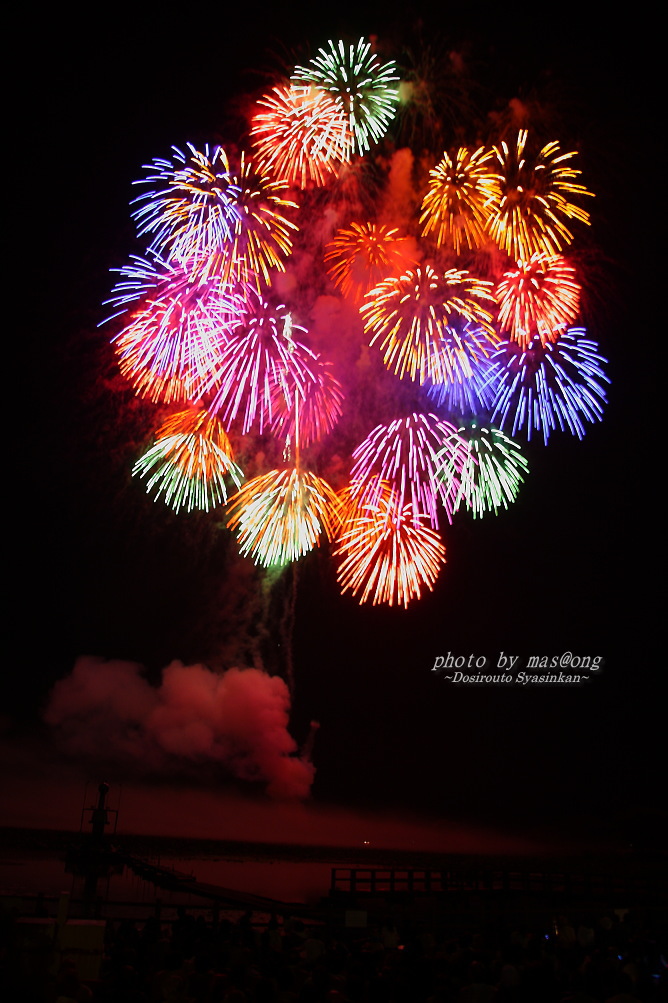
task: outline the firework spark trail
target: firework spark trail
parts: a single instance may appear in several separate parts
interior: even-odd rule
[[[277,375],[270,387],[270,408],[272,432],[279,438],[283,438],[288,445],[298,438],[304,448],[320,440],[335,426],[342,413],[343,392],[339,381],[334,377],[331,364],[322,360],[321,356],[313,356],[308,362],[308,370],[303,370],[301,381],[294,380],[290,386],[283,374]],[[299,399],[299,417],[296,412],[295,399]]]

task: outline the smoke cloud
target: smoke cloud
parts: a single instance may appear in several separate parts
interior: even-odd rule
[[[297,746],[288,731],[290,696],[284,680],[258,670],[233,668],[220,675],[201,665],[185,666],[176,660],[163,670],[160,687],[149,685],[139,664],[84,656],[78,659],[71,675],[55,684],[43,718],[54,729],[59,746],[69,755],[131,768],[134,774],[172,776],[185,768],[219,763],[230,775],[243,780],[264,783],[270,797],[280,799],[304,799],[309,795],[315,771],[307,756],[296,756]]]

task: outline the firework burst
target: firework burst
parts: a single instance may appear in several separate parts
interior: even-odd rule
[[[427,385],[427,394],[437,407],[449,413],[458,413],[466,417],[488,412],[494,398],[496,373],[492,361],[493,356],[487,357],[467,345],[467,360],[471,370],[470,375],[465,375],[460,367],[460,378],[446,382]]]
[[[353,222],[348,228],[340,229],[325,250],[324,261],[329,264],[328,272],[345,297],[358,304],[367,293],[390,275],[402,271],[406,264],[406,240],[398,237],[398,229],[369,222],[362,224]]]
[[[488,331],[473,324],[455,320],[442,329],[439,341],[435,347],[436,355],[429,363],[430,379],[436,378],[441,387],[466,387],[469,393],[477,392],[479,395],[485,391],[484,373],[499,344],[499,339]],[[451,395],[454,401],[458,396],[456,390],[442,395],[442,399]]]
[[[178,512],[182,507],[189,511],[199,509],[207,512],[227,501],[227,477],[239,488],[243,478],[241,469],[234,463],[229,440],[220,422],[205,410],[186,410],[173,415],[157,431],[155,444],[135,463],[132,473],[140,477],[148,477],[146,488],[149,493],[156,488],[155,498],[164,497],[164,501]]]
[[[432,527],[438,528],[437,504],[441,501],[451,522],[455,500],[461,487],[461,478],[466,469],[469,453],[467,444],[458,434],[454,426],[432,414],[414,414],[406,418],[396,420],[387,425],[378,425],[352,454],[355,461],[351,471],[351,480],[367,482],[374,476],[386,482],[397,493],[399,509],[403,510],[409,498],[414,518],[419,522],[421,516],[426,514]],[[444,476],[445,456],[449,456],[448,479]],[[441,475],[437,480],[436,473],[440,468]]]
[[[404,272],[400,277],[387,279],[369,292],[360,310],[371,346],[381,339],[380,347],[386,367],[401,378],[405,376],[423,383],[428,380],[434,383],[448,382],[453,376],[451,361],[458,357],[457,371],[464,369],[467,376],[471,375],[465,343],[456,331],[456,322],[461,319],[472,323],[467,336],[469,344],[475,343],[476,351],[486,356],[494,349],[497,339],[491,326],[492,316],[485,304],[492,299],[491,283],[471,277],[467,272],[451,269],[440,275],[428,264]]]
[[[305,329],[293,323],[291,314],[284,305],[272,306],[257,296],[253,296],[253,303],[249,310],[240,317],[240,327],[229,339],[216,367],[212,369],[205,390],[213,394],[209,411],[221,414],[226,425],[241,414],[244,435],[257,420],[260,433],[276,419],[280,418],[283,409],[277,397],[277,389],[293,402],[297,393],[304,399],[307,392],[306,388],[318,379],[312,368],[315,357],[311,351],[293,338],[294,331],[306,333]],[[274,414],[274,405],[278,405],[278,414]]]
[[[151,189],[134,200],[132,204],[137,206],[132,215],[137,223],[139,235],[149,234],[153,237],[150,250],[157,255],[185,263],[205,262],[213,250],[231,241],[239,221],[237,206],[240,192],[225,152],[219,145],[210,150],[208,143],[201,152],[188,142],[188,153],[173,146],[174,156],[172,160],[155,158],[150,165],[145,165],[147,176],[134,184],[150,185]]]
[[[307,65],[290,66],[254,103],[250,128],[231,145],[186,145],[145,166],[131,210],[139,233],[150,247],[123,270],[109,300],[121,331],[112,338],[122,371],[139,395],[178,411],[159,428],[155,441],[132,469],[153,495],[178,510],[214,510],[236,486],[227,517],[243,553],[262,566],[281,568],[314,548],[323,535],[335,540],[340,587],[362,602],[406,606],[433,585],[445,556],[438,521],[468,507],[474,518],[509,507],[527,473],[527,463],[509,434],[548,438],[556,428],[583,437],[587,423],[600,420],[606,400],[605,360],[580,324],[580,280],[587,289],[587,269],[564,260],[579,225],[590,223],[575,153],[529,135],[525,125],[538,107],[513,100],[505,117],[474,108],[465,54],[432,36],[413,54],[409,34],[394,41],[404,63],[401,85],[395,64],[377,56],[370,42],[329,41]],[[244,436],[258,475],[244,485],[225,431]],[[351,486],[337,496],[328,483],[306,469],[314,457],[338,473],[350,468]],[[343,390],[325,356],[329,347],[349,394],[347,423],[319,447],[342,415]],[[307,346],[308,334],[278,296],[314,322],[313,339],[320,355]],[[498,137],[485,147],[459,145],[492,125]],[[306,228],[297,238],[297,188]],[[356,442],[374,428],[349,456],[343,457],[357,428]]]
[[[188,155],[174,147],[174,161],[157,159],[147,168],[150,173],[140,183],[156,186],[134,201],[140,204],[133,214],[138,224],[140,234],[153,234],[150,252],[179,263],[195,276],[204,278],[217,276],[225,282],[259,285],[269,282],[269,268],[284,269],[283,259],[292,249],[291,232],[298,228],[281,213],[288,208],[296,208],[296,204],[281,197],[288,185],[285,181],[272,181],[242,154],[238,166],[233,169],[222,146],[200,151],[188,143]]]
[[[568,430],[580,438],[586,433],[583,421],[593,422],[601,420],[606,394],[602,383],[610,383],[601,366],[607,361],[598,354],[598,344],[588,339],[585,329],[573,328],[563,333],[558,341],[542,344],[537,336],[528,349],[513,341],[502,345],[493,362],[498,381],[493,406],[492,421],[502,427],[511,426],[511,434],[524,429],[529,440],[535,431],[541,431],[546,445],[552,429]]]
[[[232,241],[212,255],[211,266],[213,272],[222,276],[225,280],[253,286],[259,290],[263,283],[269,285],[271,269],[285,271],[284,258],[292,252],[291,231],[297,231],[297,226],[282,214],[283,210],[297,207],[295,203],[281,197],[287,186],[285,180],[273,181],[263,171],[242,153],[236,177],[239,188],[239,197],[236,205],[238,220]]]
[[[496,295],[499,306],[498,319],[502,330],[508,331],[511,339],[526,347],[537,333],[543,342],[557,340],[561,332],[578,316],[580,298],[580,286],[575,280],[575,269],[566,262],[563,257],[534,254],[529,261],[517,261],[515,268],[505,273],[498,285]]]
[[[340,105],[332,95],[314,87],[292,85],[273,88],[272,93],[257,102],[261,109],[252,119],[251,137],[258,162],[274,176],[303,189],[311,183],[321,187],[337,172],[341,164],[350,161],[352,140],[347,119]]]
[[[238,322],[239,297],[215,280],[194,281],[180,269],[160,260],[152,261],[134,258],[132,264],[119,270],[121,277],[107,302],[116,308],[113,318],[129,311],[129,323],[113,338],[122,373],[132,384],[139,395],[163,403],[192,400],[198,397],[212,367],[219,365],[224,347]]]
[[[228,527],[238,531],[239,552],[265,567],[284,565],[299,558],[314,548],[323,532],[332,539],[340,523],[338,498],[328,483],[314,474],[296,467],[288,470],[274,470],[248,481],[230,501]]]
[[[425,586],[431,591],[445,557],[445,548],[438,534],[427,525],[429,518],[414,511],[412,504],[401,505],[396,493],[385,482],[378,482],[375,490],[366,490],[364,484],[353,482],[350,488],[345,489],[343,502],[348,514],[338,537],[334,553],[339,559],[338,579],[342,593],[349,591],[363,603],[371,600],[373,605],[382,603],[407,606],[412,599],[419,599]]]
[[[469,445],[470,453],[466,475],[462,480],[467,486],[467,493],[461,492],[455,505],[455,512],[463,502],[475,517],[482,517],[487,511],[497,514],[500,507],[506,508],[515,500],[528,469],[528,464],[518,445],[500,430],[474,420],[460,428],[459,432]]]
[[[496,244],[514,259],[527,261],[533,254],[542,253],[554,256],[573,240],[573,235],[566,224],[572,220],[589,224],[589,213],[571,201],[571,197],[592,196],[591,192],[574,180],[582,173],[569,164],[576,152],[562,153],[558,142],[554,141],[544,146],[535,157],[525,152],[528,135],[527,130],[520,130],[514,147],[509,147],[504,141],[495,150],[500,172],[503,178],[501,198],[491,212],[488,225],[490,235]]]
[[[453,159],[446,152],[438,166],[430,171],[431,182],[423,201],[420,219],[423,235],[434,235],[438,246],[447,245],[458,254],[465,248],[474,249],[484,246],[490,239],[487,230],[487,223],[492,209],[501,198],[501,179],[494,162],[494,151],[480,148],[473,152],[461,146]]]
[[[391,120],[395,116],[398,100],[398,78],[395,62],[381,63],[377,55],[372,53],[370,43],[361,38],[356,45],[346,46],[342,40],[337,43],[329,41],[329,51],[321,48],[308,67],[296,66],[292,80],[298,84],[313,84],[333,95],[347,118],[354,141],[356,151],[362,154],[383,137]]]

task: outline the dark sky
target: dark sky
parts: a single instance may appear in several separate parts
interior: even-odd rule
[[[437,818],[473,818],[508,827],[592,825],[622,834],[636,829],[656,808],[658,789],[660,653],[655,650],[657,544],[656,482],[645,437],[653,428],[654,346],[659,324],[650,291],[658,241],[652,228],[652,80],[633,30],[537,23],[520,13],[485,22],[472,11],[448,19],[425,8],[426,35],[435,27],[470,55],[478,77],[504,101],[537,87],[561,101],[594,192],[592,278],[596,332],[613,381],[606,416],[581,442],[564,434],[528,450],[532,474],[512,512],[477,522],[463,516],[447,534],[448,562],[434,592],[408,611],[360,607],[339,594],[326,551],[299,562],[293,643],[295,682],[292,733],[303,742],[311,719],[319,720],[313,797],[324,803],[406,809]],[[415,27],[415,17],[398,5],[339,5],[323,14],[318,5],[274,15],[208,4],[178,15],[154,10],[128,15],[117,7],[99,8],[88,23],[60,13],[16,37],[25,59],[16,99],[21,113],[5,200],[18,225],[8,300],[22,299],[12,343],[20,400],[12,409],[18,475],[10,478],[17,511],[6,535],[18,558],[11,573],[11,656],[5,672],[7,718],[34,724],[54,681],[69,672],[77,655],[91,654],[142,662],[154,674],[172,659],[217,661],[238,596],[239,571],[229,574],[227,539],[208,518],[178,519],[149,501],[129,476],[131,461],[150,431],[150,409],[136,404],[116,377],[100,305],[112,286],[108,270],[138,251],[127,205],[143,162],[187,141],[215,140],[234,127],[233,99],[259,83],[248,71],[267,62],[266,49],[309,42],[314,48],[340,33],[381,35]],[[485,655],[494,665],[499,653],[601,656],[606,662],[596,677],[580,688],[456,687],[430,670],[437,655]],[[292,588],[289,576],[279,588],[278,600]]]

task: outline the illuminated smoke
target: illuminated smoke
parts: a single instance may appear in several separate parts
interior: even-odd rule
[[[44,716],[47,723],[54,728],[58,743],[65,752],[80,759],[107,764],[140,775],[174,774],[180,766],[192,777],[193,770],[218,764],[235,778],[264,784],[270,797],[281,799],[302,799],[308,796],[315,771],[308,758],[296,756],[297,746],[288,731],[290,697],[285,681],[256,669],[232,669],[218,675],[202,665],[186,666],[176,660],[163,670],[161,684],[156,689],[143,678],[141,666],[133,663],[84,657],[78,659],[71,675],[55,684]]]

